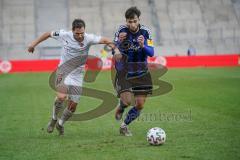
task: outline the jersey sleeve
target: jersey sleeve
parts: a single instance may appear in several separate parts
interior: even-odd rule
[[[66,31],[62,30],[56,30],[51,32],[51,37],[59,41],[61,41],[67,33]]]
[[[100,43],[100,41],[102,37],[97,35],[92,34],[88,34],[88,39],[90,44],[96,44]]]
[[[145,44],[146,45],[150,47],[154,47],[154,46],[152,38],[151,30],[148,28],[144,26],[144,30],[146,31],[146,34],[144,38],[146,39]]]
[[[143,49],[143,52],[147,55],[151,57],[154,56],[154,46],[151,33],[150,29],[149,29],[146,27],[142,28],[147,32],[145,32],[146,34],[144,36],[145,39],[144,44],[145,45]]]
[[[120,26],[119,27],[115,33],[114,36],[114,43],[117,44],[119,43],[119,34],[123,32],[127,32],[125,31],[127,27],[124,25],[122,25]]]

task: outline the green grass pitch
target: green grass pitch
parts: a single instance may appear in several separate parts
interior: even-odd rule
[[[135,122],[131,124],[130,128],[134,135],[133,137],[123,137],[118,135],[119,123],[114,120],[114,111],[96,119],[80,122],[68,122],[65,126],[65,136],[59,137],[55,131],[51,134],[46,133],[46,126],[50,118],[50,112],[54,97],[54,91],[49,87],[48,83],[49,73],[0,74],[0,160],[33,160],[44,159],[71,160],[76,159],[91,160],[95,159],[102,160],[114,159],[115,160],[137,160],[141,159],[152,160],[160,159],[164,160],[183,159],[197,159],[202,160],[207,159],[211,160],[228,159],[240,159],[240,67],[231,67],[229,68],[206,68],[184,69],[171,69],[161,78],[173,85],[173,89],[170,93],[156,97],[149,98],[146,103],[141,117]],[[167,135],[167,139],[164,145],[155,147],[147,144],[146,137],[147,130],[153,127],[160,127],[164,129]],[[92,84],[86,84],[86,86],[110,92],[114,92],[110,82],[110,72],[101,72],[96,81]],[[83,96],[76,112],[84,112],[90,110],[98,105],[101,101]],[[157,115],[157,118],[149,118],[148,115]],[[161,117],[158,115],[166,115]]]

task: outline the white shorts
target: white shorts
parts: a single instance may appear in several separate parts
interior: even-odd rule
[[[82,89],[83,83],[84,73],[79,73],[81,74],[70,74],[65,78],[64,83],[67,87],[68,97],[69,99],[76,103],[79,103],[81,94],[82,94]]]
[[[82,88],[83,84],[84,72],[82,72],[78,73],[74,72],[69,73],[71,74],[65,75],[60,72],[56,72],[55,87],[57,92],[65,94],[67,94],[68,98],[69,99],[76,103],[79,103],[81,94],[82,94]]]

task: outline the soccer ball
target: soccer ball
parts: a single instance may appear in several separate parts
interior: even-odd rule
[[[149,144],[154,145],[160,145],[164,143],[165,143],[166,139],[166,134],[164,130],[158,127],[153,127],[155,128],[151,128],[147,133],[147,142],[148,140]]]

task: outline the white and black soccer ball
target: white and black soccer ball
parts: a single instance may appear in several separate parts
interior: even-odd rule
[[[148,140],[149,144],[154,145],[160,145],[165,143],[166,139],[166,134],[164,130],[158,127],[153,127],[155,128],[151,128],[147,133],[147,142]]]

